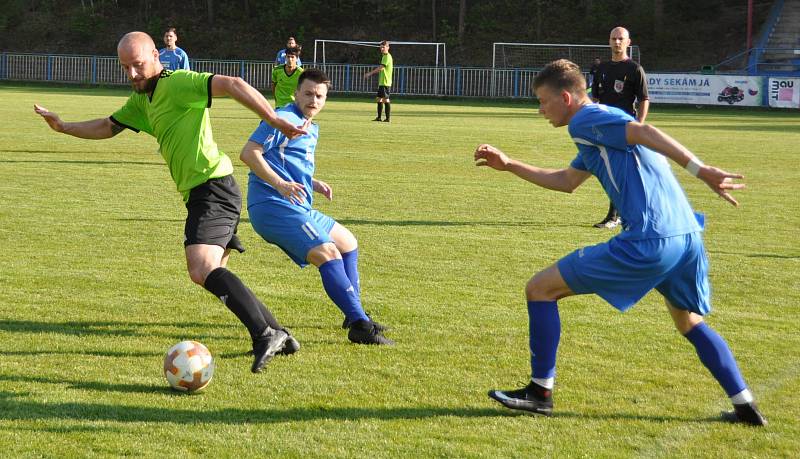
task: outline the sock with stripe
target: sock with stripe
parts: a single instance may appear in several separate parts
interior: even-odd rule
[[[275,329],[282,329],[280,325],[270,312],[243,283],[235,274],[223,267],[219,267],[209,273],[204,283],[204,288],[219,298],[237,317],[247,328],[252,339],[258,338],[268,325]]]
[[[360,278],[358,270],[358,250],[357,248],[349,252],[341,254],[344,265],[345,272],[348,278],[355,289],[357,295],[360,295]]]
[[[348,323],[353,323],[358,320],[364,320],[369,321],[362,307],[360,299],[354,287],[350,281],[345,271],[344,264],[342,259],[334,259],[320,265],[319,270],[324,288],[329,297],[344,314]]]

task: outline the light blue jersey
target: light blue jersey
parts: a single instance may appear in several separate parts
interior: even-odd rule
[[[159,49],[159,59],[164,68],[170,70],[190,70],[188,54],[178,46],[174,51],[167,48]]]
[[[286,63],[286,49],[282,49],[277,53],[276,58],[276,64],[281,65],[285,65]],[[297,58],[297,66],[300,67],[302,66],[302,62],[300,57],[298,55]]]
[[[626,139],[626,126],[633,118],[620,109],[599,104],[589,104],[577,112],[570,121],[568,128],[569,133],[578,148],[578,154],[571,164],[573,168],[589,172],[597,177],[605,191],[619,211],[624,223],[624,231],[617,238],[633,240],[671,237],[701,231],[701,227],[683,191],[673,173],[666,157],[641,145],[628,145]]]
[[[263,158],[278,175],[285,180],[303,184],[305,188],[306,198],[301,205],[309,210],[312,206],[313,194],[312,179],[315,169],[315,150],[318,138],[319,128],[317,124],[311,124],[308,128],[308,134],[290,140],[281,132],[262,121],[248,140],[263,145]],[[285,201],[284,197],[270,185],[251,171],[249,175],[248,207],[267,200],[274,200]],[[300,126],[305,122],[305,118],[300,110],[295,104],[291,103],[277,110],[277,115],[296,126]]]

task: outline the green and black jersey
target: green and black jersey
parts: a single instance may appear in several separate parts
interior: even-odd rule
[[[234,173],[230,158],[220,151],[213,139],[208,109],[212,104],[211,85],[213,74],[182,70],[172,71],[165,70],[161,74],[152,95],[133,93],[124,106],[110,116],[114,123],[137,132],[142,131],[154,136],[158,141],[160,153],[166,162],[178,190],[183,196],[184,202],[188,199],[191,189],[213,178],[223,177]]]

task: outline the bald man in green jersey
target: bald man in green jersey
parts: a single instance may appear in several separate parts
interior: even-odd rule
[[[187,207],[184,244],[187,267],[191,280],[217,296],[239,319],[247,328],[253,343],[254,361],[250,370],[257,374],[277,352],[292,353],[300,346],[237,276],[226,268],[231,249],[244,250],[236,234],[241,210],[241,194],[232,174],[233,168],[230,158],[218,149],[212,135],[208,110],[214,96],[230,96],[290,138],[306,133],[305,126],[297,127],[278,117],[263,95],[240,78],[181,70],[172,72],[164,69],[152,38],[144,32],[130,32],[121,39],[117,49],[120,62],[135,91],[124,105],[109,117],[79,122],[63,122],[57,114],[35,104],[34,109],[54,131],[86,139],[107,139],[128,128],[134,132],[144,131],[157,139],[163,157]]]

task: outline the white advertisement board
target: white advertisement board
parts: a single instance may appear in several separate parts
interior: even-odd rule
[[[768,85],[768,101],[770,107],[791,108],[800,108],[800,79],[792,78],[769,78]]]
[[[651,103],[668,103],[714,105],[764,106],[763,82],[765,77],[733,75],[674,74],[648,74],[647,79],[649,96]]]

